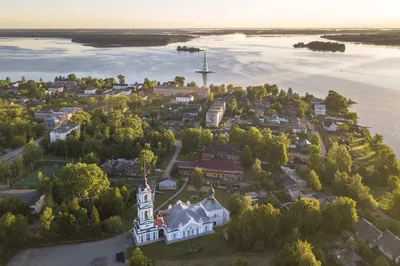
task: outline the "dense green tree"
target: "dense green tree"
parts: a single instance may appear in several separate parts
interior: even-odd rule
[[[236,261],[234,265],[235,266],[248,266],[248,264],[246,260],[242,257],[239,257]]]
[[[0,199],[0,216],[1,216],[6,213],[11,213],[16,215],[18,214],[27,215],[29,212],[29,206],[27,202],[18,197],[8,197],[10,198]]]
[[[225,134],[221,133],[219,133],[217,137],[217,143],[222,144],[226,144],[227,142],[227,137],[226,139]]]
[[[290,228],[297,228],[301,234],[307,235],[311,235],[316,233],[320,226],[322,221],[320,206],[318,200],[311,198],[302,198],[297,200],[290,206],[289,211],[285,214],[286,220],[290,226]]]
[[[317,133],[313,133],[311,137],[310,141],[312,145],[320,146],[320,142],[321,142],[319,135]]]
[[[252,152],[249,146],[247,145],[246,145],[243,150],[241,157],[244,168],[248,168],[252,166],[254,162],[254,157]]]
[[[198,168],[196,167],[193,172],[191,178],[193,186],[199,191],[203,185],[204,183],[204,175],[203,170],[202,168]]]
[[[308,166],[310,170],[313,170],[319,173],[321,172],[321,168],[323,161],[323,159],[321,155],[321,150],[319,145],[311,145],[309,149],[310,150],[309,165],[310,166]]]
[[[211,103],[214,101],[214,93],[210,93],[208,96],[208,102]]]
[[[233,194],[229,197],[228,205],[227,207],[230,212],[231,217],[241,217],[243,213],[244,213],[249,209],[251,208],[252,203],[252,199],[248,196],[244,196],[237,193]]]
[[[83,111],[79,111],[72,115],[71,119],[72,123],[77,124],[81,126],[85,126],[90,122],[91,116],[89,113]]]
[[[119,215],[117,216],[122,216],[124,211],[124,199],[121,194],[119,188],[109,188],[101,193],[98,198],[95,202],[95,204],[103,220],[109,217]]]
[[[96,165],[100,164],[100,159],[97,155],[96,153],[92,152],[87,154],[83,157],[82,162],[88,164],[96,164]]]
[[[277,167],[281,165],[286,165],[288,161],[288,157],[286,147],[284,143],[280,142],[274,142],[272,145],[270,163],[272,167]]]
[[[110,233],[114,233],[114,234],[123,232],[123,224],[120,216],[116,215],[118,216],[112,216],[103,221],[105,229],[105,230]]]
[[[185,82],[185,77],[181,76],[176,76],[174,80],[178,85],[179,86],[181,87],[184,86]]]
[[[126,83],[125,78],[125,76],[121,74],[120,74],[117,76],[119,80],[119,84],[126,84],[125,81]]]
[[[148,266],[150,262],[150,260],[144,255],[140,249],[141,248],[135,248],[135,249],[132,254],[132,255],[129,259],[129,266]]]
[[[293,242],[285,244],[285,246],[280,251],[277,256],[276,260],[278,265],[283,266],[290,266],[294,265],[305,266],[319,266],[322,264],[318,261],[317,261],[312,251],[311,245],[306,241],[297,240]]]
[[[142,168],[145,167],[146,169],[146,171],[154,169],[157,162],[158,157],[154,155],[154,154],[151,150],[145,149],[143,149],[139,154],[139,161],[141,169],[141,171],[145,170]]]
[[[303,107],[298,107],[296,113],[297,117],[300,117],[301,118],[305,116],[305,111]]]
[[[63,236],[68,236],[72,235],[76,233],[77,226],[76,225],[76,217],[72,214],[71,214],[64,212],[60,212],[57,217],[56,224],[56,229],[57,233]]]
[[[51,208],[47,207],[46,207],[43,212],[40,219],[41,220],[41,224],[44,231],[50,231],[51,226],[53,219],[54,221],[55,216],[54,216]]]
[[[311,170],[308,175],[307,178],[307,185],[313,189],[315,191],[320,191],[322,187],[321,183],[318,176],[314,170]]]
[[[387,259],[383,256],[379,256],[374,262],[374,266],[390,266],[390,264]]]
[[[331,110],[340,114],[347,114],[348,112],[349,103],[352,103],[344,97],[335,91],[330,90],[328,93],[327,97],[326,97],[324,102],[329,110]]]
[[[23,162],[25,165],[29,165],[42,156],[42,151],[39,149],[38,144],[32,141],[31,141],[25,145],[23,153]]]
[[[55,186],[56,194],[59,198],[64,199],[71,199],[75,197],[83,198],[88,197],[95,197],[108,188],[109,184],[107,177],[100,168],[96,165],[92,164],[79,163],[77,164],[68,164],[64,167],[59,170],[55,182]]]
[[[11,170],[8,162],[4,160],[0,162],[0,182],[6,182],[7,180],[11,175]]]
[[[0,221],[0,238],[3,243],[8,246],[13,247],[18,247],[22,245],[27,240],[28,236],[28,223],[27,218],[20,214],[15,215],[9,212],[1,216]]]
[[[229,116],[231,116],[235,115],[238,109],[236,98],[233,98],[231,101],[226,104],[226,109]]]
[[[197,82],[192,81],[192,82],[187,83],[187,87],[192,87],[197,88],[198,87],[196,83]]]

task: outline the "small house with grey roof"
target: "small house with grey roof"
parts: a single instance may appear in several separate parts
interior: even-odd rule
[[[400,240],[398,237],[388,230],[387,230],[383,232],[382,236],[378,241],[378,250],[384,255],[388,258],[393,261],[397,264],[400,262]]]
[[[369,248],[372,248],[378,245],[378,241],[383,235],[381,231],[367,220],[363,218],[361,218],[353,227],[355,234],[363,240],[368,244]]]

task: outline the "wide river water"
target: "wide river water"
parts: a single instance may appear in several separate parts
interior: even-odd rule
[[[184,45],[199,47],[207,51],[210,69],[218,73],[209,76],[209,83],[219,84],[223,83],[244,86],[268,83],[277,85],[284,90],[290,87],[302,94],[308,92],[323,98],[329,90],[335,90],[357,102],[354,109],[360,115],[360,124],[371,127],[372,133],[378,133],[383,135],[386,143],[391,145],[400,155],[400,49],[395,47],[387,47],[368,45],[346,44],[347,48],[345,53],[313,52],[306,49],[294,49],[292,45],[300,41],[305,42],[320,40],[319,36],[308,36],[304,35],[247,37],[240,34],[235,35],[209,36],[194,39]],[[63,39],[5,38],[0,38],[0,78],[10,77],[17,81],[22,75],[29,79],[37,79],[51,80],[56,76],[74,73],[80,76],[109,77],[124,74],[128,83],[140,81],[147,77],[153,80],[164,81],[171,80],[178,75],[185,76],[187,81],[195,81],[201,85],[201,76],[193,72],[201,68],[203,53],[188,53],[175,51],[177,43],[162,47],[116,48],[92,48]]]

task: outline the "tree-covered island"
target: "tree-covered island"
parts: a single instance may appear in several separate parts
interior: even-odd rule
[[[196,52],[205,51],[200,49],[200,48],[193,47],[181,46],[177,46],[177,49],[175,50],[180,51],[184,51],[192,53],[192,52]]]
[[[293,45],[294,48],[308,48],[309,50],[316,51],[322,51],[341,52],[345,52],[346,48],[345,44],[342,44],[334,42],[328,42],[312,41],[314,42],[310,42],[307,44],[300,42],[298,43]]]

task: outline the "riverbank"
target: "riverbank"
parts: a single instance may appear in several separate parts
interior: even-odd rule
[[[321,37],[326,39],[345,42],[349,42],[365,44],[381,45],[392,46],[400,46],[400,31],[396,32],[381,33],[369,34],[349,34],[329,35],[325,35],[321,36]]]

